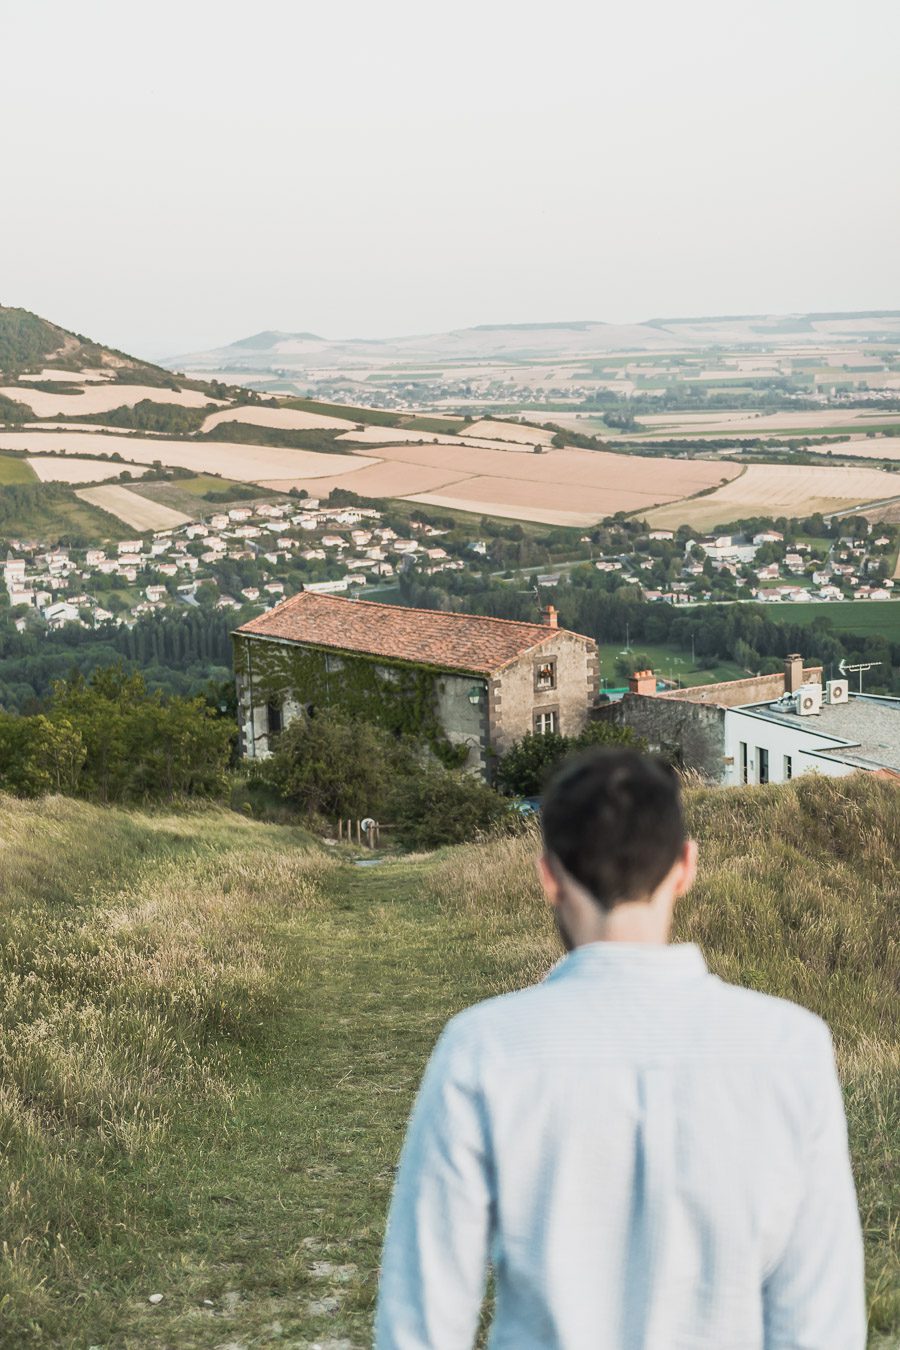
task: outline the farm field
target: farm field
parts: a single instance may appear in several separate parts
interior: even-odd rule
[[[0,798],[4,850],[2,903],[16,934],[1,981],[7,1001],[8,1142],[0,1158],[9,1257],[0,1270],[5,1343],[17,1350],[90,1345],[205,1350],[281,1344],[346,1350],[369,1345],[381,1240],[397,1156],[419,1077],[445,1019],[470,1003],[541,979],[560,951],[534,872],[535,836],[510,838],[363,869],[318,847],[298,828],[257,823],[220,809],[147,814],[53,798],[34,804]],[[893,1350],[900,1327],[900,1263],[894,1242],[898,1202],[893,1121],[898,1043],[897,954],[890,937],[900,841],[896,789],[862,775],[842,780],[807,778],[781,787],[688,793],[688,823],[700,846],[700,880],[677,910],[676,938],[699,943],[714,974],[797,1001],[828,1019],[834,1033],[867,1248],[871,1350]],[[58,970],[67,969],[81,992],[77,1008],[59,1003]],[[27,978],[28,1004],[14,996]],[[28,1014],[43,1027],[39,1047]]]
[[[826,625],[835,633],[854,633],[864,636],[881,636],[892,642],[900,642],[900,599],[888,601],[840,601],[824,603],[795,603],[767,606],[765,613],[777,621],[815,625]]]
[[[712,434],[720,435],[741,433],[755,435],[783,433],[793,435],[819,431],[824,434],[846,430],[851,433],[897,424],[897,416],[869,409],[832,408],[801,411],[786,411],[771,413],[757,413],[744,411],[643,414],[637,419],[644,431],[628,434],[627,439],[637,439],[643,436]]]
[[[292,408],[272,408],[256,406],[243,406],[235,408],[225,408],[211,414],[203,421],[202,430],[205,434],[225,422],[238,421],[257,426],[290,430],[329,429],[348,431],[353,429],[356,424],[353,419],[326,415]]]
[[[900,482],[895,475],[883,470],[851,466],[751,465],[741,474],[709,495],[666,505],[649,512],[647,518],[652,525],[664,528],[687,524],[702,530],[752,516],[794,516],[841,511],[862,504],[900,496]]]
[[[618,511],[635,511],[680,498],[714,486],[741,473],[740,466],[727,462],[623,456],[601,451],[550,449],[540,456],[457,444],[453,445],[393,445],[378,448],[381,464],[362,475],[356,472],[341,473],[341,487],[373,497],[403,496],[407,500],[501,517],[581,527]],[[406,480],[404,466],[416,466],[441,471],[445,487],[412,489],[414,469]],[[315,480],[281,481],[273,477],[265,482],[284,490],[293,485],[313,492],[324,484]]]
[[[26,384],[0,388],[0,394],[28,404],[37,417],[86,416],[101,414],[123,406],[133,407],[137,403],[148,399],[159,404],[177,405],[188,408],[201,408],[221,401],[195,390],[171,390],[163,387],[117,384],[86,385],[82,393],[53,393],[29,388]]]
[[[118,452],[127,463],[152,464],[156,459],[167,465],[182,467],[198,473],[213,473],[242,481],[255,482],[267,479],[315,478],[346,473],[374,460],[351,455],[213,441],[202,442],[120,435],[88,430],[76,433],[30,432],[0,432],[0,447],[35,452],[54,450],[77,450],[100,456]]]
[[[129,484],[129,490],[138,495],[185,513],[192,519],[204,518],[218,511],[226,511],[231,507],[264,498],[269,501],[277,500],[279,494],[251,484],[246,484],[212,475],[198,475],[192,478],[178,479],[165,482],[158,481]],[[212,502],[203,500],[207,493],[220,493],[233,490],[233,500],[222,502]]]
[[[105,460],[74,457],[69,458],[56,455],[31,456],[26,462],[37,478],[44,482],[90,483],[100,480],[118,477],[125,466]]]
[[[31,483],[36,482],[36,476],[34,472],[29,466],[27,460],[17,456],[0,454],[0,486]]]
[[[113,515],[130,527],[140,532],[170,529],[188,523],[192,516],[149,499],[118,485],[105,485],[78,490],[76,494],[80,499]]]
[[[529,446],[537,444],[549,445],[553,438],[554,432],[541,428],[519,426],[514,423],[487,419],[471,423],[465,429],[465,434],[489,438],[494,440],[515,442]]]

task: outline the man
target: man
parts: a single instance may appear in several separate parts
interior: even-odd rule
[[[686,837],[676,776],[664,764],[629,749],[592,751],[567,763],[546,795],[539,874],[568,954],[538,986],[484,1002],[451,1019],[424,1075],[401,1160],[385,1243],[376,1330],[378,1350],[463,1350],[474,1343],[489,1259],[495,1275],[496,1303],[490,1345],[499,1350],[862,1350],[866,1335],[860,1231],[840,1092],[828,1029],[818,1018],[793,1004],[724,983],[708,973],[698,947],[669,943],[674,904],[695,879],[697,845]]]

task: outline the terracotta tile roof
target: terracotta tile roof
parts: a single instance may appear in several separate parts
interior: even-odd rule
[[[306,592],[302,592],[236,629],[238,634],[298,642],[481,675],[490,674],[563,631],[543,624],[527,623],[441,611],[422,610]]]

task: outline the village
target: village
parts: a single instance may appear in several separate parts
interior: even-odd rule
[[[645,529],[638,521],[606,521],[590,533],[558,532],[527,538],[509,522],[472,521],[471,528],[450,517],[437,523],[370,505],[338,504],[309,497],[234,504],[178,527],[120,541],[112,547],[50,547],[36,540],[11,539],[2,576],[18,631],[33,627],[126,625],[157,611],[200,605],[225,609],[266,609],[301,590],[334,594],[359,593],[364,586],[390,592],[404,572],[427,578],[446,572],[470,572],[514,584],[527,575],[541,588],[553,588],[575,566],[590,566],[603,576],[608,589],[635,588],[646,601],[682,605],[741,599],[770,603],[890,600],[894,596],[898,526],[881,525],[860,533],[866,522],[854,517],[852,533],[830,537],[802,536],[799,529],[762,528],[747,534],[698,535],[688,530]],[[527,567],[532,558],[548,560]]]

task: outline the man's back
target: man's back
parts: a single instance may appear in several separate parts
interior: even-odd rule
[[[828,1032],[819,1020],[793,1005],[724,984],[710,975],[695,947],[596,942],[577,948],[539,986],[479,1005],[450,1022],[432,1059],[414,1112],[398,1178],[385,1249],[377,1331],[380,1350],[471,1346],[488,1258],[495,1268],[496,1306],[491,1342],[495,1350],[647,1350],[775,1348],[854,1350],[865,1345],[861,1243],[839,1091]]]

